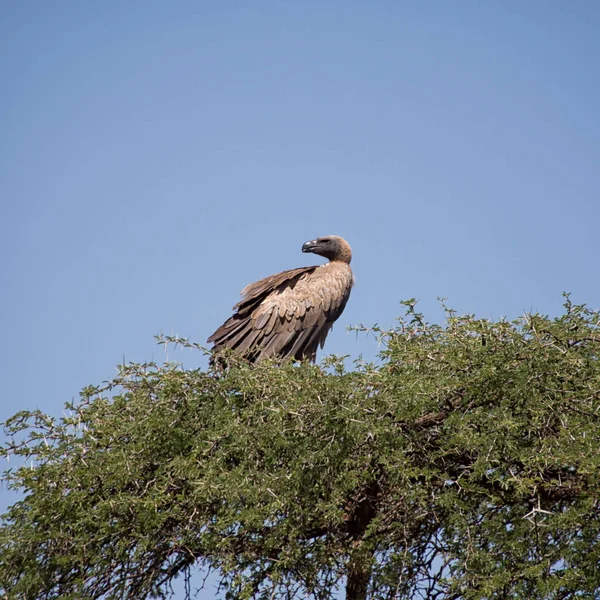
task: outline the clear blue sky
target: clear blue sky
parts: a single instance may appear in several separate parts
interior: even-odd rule
[[[417,296],[425,313],[438,319],[437,296],[445,296],[456,310],[490,318],[515,317],[531,309],[557,315],[563,290],[572,291],[574,300],[599,307],[600,135],[600,3],[595,1],[399,2],[384,1],[162,2],[95,2],[4,2],[0,8],[0,224],[3,399],[0,408],[0,421],[20,409],[38,407],[56,415],[82,386],[108,380],[121,360],[163,360],[164,352],[152,338],[158,332],[185,335],[201,342],[228,316],[242,286],[270,273],[314,262],[299,250],[305,240],[332,233],[346,237],[354,248],[355,290],[326,345],[327,353],[374,356],[374,341],[345,332],[349,324],[392,326],[400,312],[399,300]],[[205,364],[205,358],[173,353],[168,357]]]

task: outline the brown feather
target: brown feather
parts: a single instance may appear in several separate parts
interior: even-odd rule
[[[335,253],[324,254],[332,261],[320,267],[314,266],[288,270],[262,279],[245,287],[242,291],[242,299],[234,307],[235,314],[210,336],[207,342],[215,344],[212,350],[216,353],[224,349],[232,349],[247,357],[252,363],[271,357],[292,357],[298,360],[316,361],[317,348],[323,347],[325,340],[335,321],[341,314],[348,300],[353,283],[353,276],[349,265],[351,254],[349,246],[340,238],[335,238],[339,241],[339,260]]]
[[[269,320],[271,314],[267,312],[263,312],[265,313],[259,315],[254,322],[254,325],[253,325],[255,329],[263,329]]]

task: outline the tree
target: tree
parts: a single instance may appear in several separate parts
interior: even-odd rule
[[[122,368],[117,378],[106,386],[86,388],[67,416],[57,421],[37,411],[18,413],[4,425],[8,438],[3,452],[33,461],[6,473],[11,485],[25,494],[5,515],[0,531],[0,588],[10,598],[143,598],[169,595],[169,583],[194,565],[218,571],[226,598],[330,598],[338,585],[346,586],[346,599],[382,598],[595,598],[600,592],[600,314],[565,298],[565,313],[555,319],[538,314],[496,323],[448,311],[444,326],[428,324],[409,301],[406,316],[391,330],[374,330],[384,346],[377,364],[356,363],[352,371],[345,370],[342,359],[329,358],[324,367],[286,363],[249,366],[232,358],[226,371],[185,370],[176,365],[132,364]]]

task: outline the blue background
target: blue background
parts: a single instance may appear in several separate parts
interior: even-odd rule
[[[303,241],[331,233],[346,236],[354,250],[355,289],[326,346],[326,352],[371,358],[378,352],[374,339],[347,333],[348,324],[392,326],[402,310],[397,301],[417,296],[422,310],[433,319],[440,319],[438,295],[459,311],[495,319],[534,310],[556,315],[561,309],[561,291],[572,291],[574,300],[599,307],[598,240],[600,165],[600,4],[594,1],[410,2],[204,2],[106,1],[4,2],[0,8],[0,233],[3,396],[0,421],[22,408],[40,408],[54,415],[86,385],[112,378],[120,361],[164,360],[167,356],[153,338],[156,333],[180,334],[202,343],[228,316],[242,286],[261,277],[316,261],[299,252]],[[202,355],[170,350],[168,357],[192,365],[207,363]],[[12,497],[2,486],[0,502],[5,507]]]

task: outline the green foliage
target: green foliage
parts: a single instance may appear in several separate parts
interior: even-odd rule
[[[176,365],[127,365],[107,387],[85,389],[79,402],[68,405],[69,415],[57,421],[39,412],[20,412],[4,424],[8,440],[2,454],[26,458],[27,463],[6,473],[10,485],[25,494],[5,515],[0,531],[0,589],[10,598],[141,598],[169,595],[169,582],[195,565],[218,571],[227,598],[329,598],[347,578],[347,598],[381,598],[595,598],[600,594],[600,330],[600,314],[566,300],[564,314],[555,319],[533,314],[513,322],[492,322],[448,312],[444,326],[428,324],[409,301],[406,315],[393,330],[373,330],[383,344],[380,361],[346,370],[341,359],[329,358],[323,367],[287,363],[249,366],[233,359],[226,371],[183,370]]]

